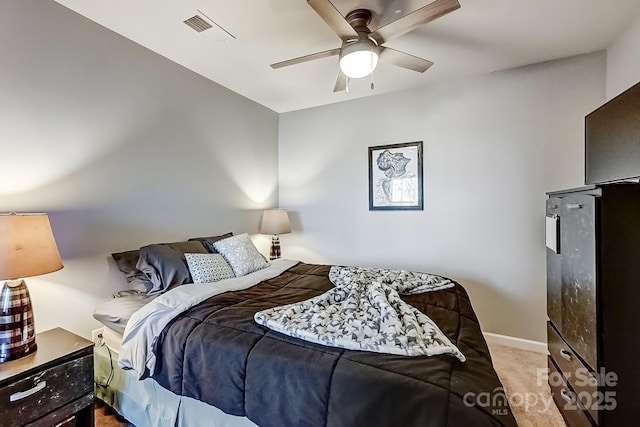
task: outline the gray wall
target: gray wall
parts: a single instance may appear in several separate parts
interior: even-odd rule
[[[278,114],[234,93],[82,17],[51,0],[16,0],[0,2],[0,212],[48,211],[65,266],[60,272],[27,279],[34,302],[37,331],[61,326],[86,336],[99,325],[91,315],[97,300],[127,286],[108,256],[110,252],[136,248],[146,243],[180,240],[197,235],[211,235],[228,231],[257,233],[262,208],[277,206],[278,154]],[[268,238],[255,236],[260,249],[267,252]]]
[[[618,38],[607,50],[607,99],[611,99],[622,92],[640,81],[640,17],[638,17]]]
[[[545,342],[546,300],[544,228],[545,192],[583,185],[583,116],[604,101],[606,57],[602,52],[485,75],[407,92],[372,97],[280,115],[279,147],[280,165],[280,205],[293,211],[295,233],[281,237],[284,256],[322,262],[412,269],[446,275],[459,281],[467,288],[485,331]],[[368,211],[367,146],[424,140],[424,212]]]

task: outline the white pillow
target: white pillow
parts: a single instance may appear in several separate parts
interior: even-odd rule
[[[264,258],[259,252],[249,237],[247,233],[224,239],[213,243],[214,248],[222,255],[229,264],[235,273],[236,277],[240,277],[266,267],[268,264]]]
[[[204,283],[209,283],[221,280],[235,277],[234,273],[230,266],[220,254],[186,253],[184,255],[188,265],[189,270],[195,284]]]

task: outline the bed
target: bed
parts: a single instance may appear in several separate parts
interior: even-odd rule
[[[449,354],[413,357],[331,347],[285,335],[257,324],[253,317],[257,312],[315,297],[328,291],[334,286],[329,279],[330,266],[291,262],[270,276],[265,269],[246,275],[247,280],[257,282],[224,288],[226,283],[237,283],[232,279],[219,281],[223,290],[185,308],[149,335],[150,354],[138,355],[127,342],[127,336],[141,335],[132,331],[145,322],[142,311],[157,312],[153,305],[160,301],[179,301],[181,295],[199,286],[186,284],[148,301],[141,297],[137,303],[141,307],[126,323],[124,359],[140,357],[142,365],[153,369],[122,370],[117,364],[122,336],[113,322],[105,322],[107,344],[96,348],[96,369],[97,395],[138,427],[162,425],[206,426],[398,426],[435,427],[516,426],[501,384],[492,366],[490,355],[466,291],[456,282],[446,289],[401,297],[405,302],[429,316],[464,356],[464,362]]]

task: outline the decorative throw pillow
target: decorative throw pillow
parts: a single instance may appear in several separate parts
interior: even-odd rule
[[[220,254],[216,254],[184,253],[185,257],[194,283],[209,283],[231,278],[235,277],[234,273],[230,266]]]
[[[266,267],[268,264],[259,252],[249,237],[247,233],[239,235],[218,241],[213,244],[214,248],[221,254],[231,267],[236,277],[240,277]]]

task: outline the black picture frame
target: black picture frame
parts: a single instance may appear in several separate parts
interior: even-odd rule
[[[368,147],[369,177],[369,210],[423,210],[423,141],[411,142]]]

